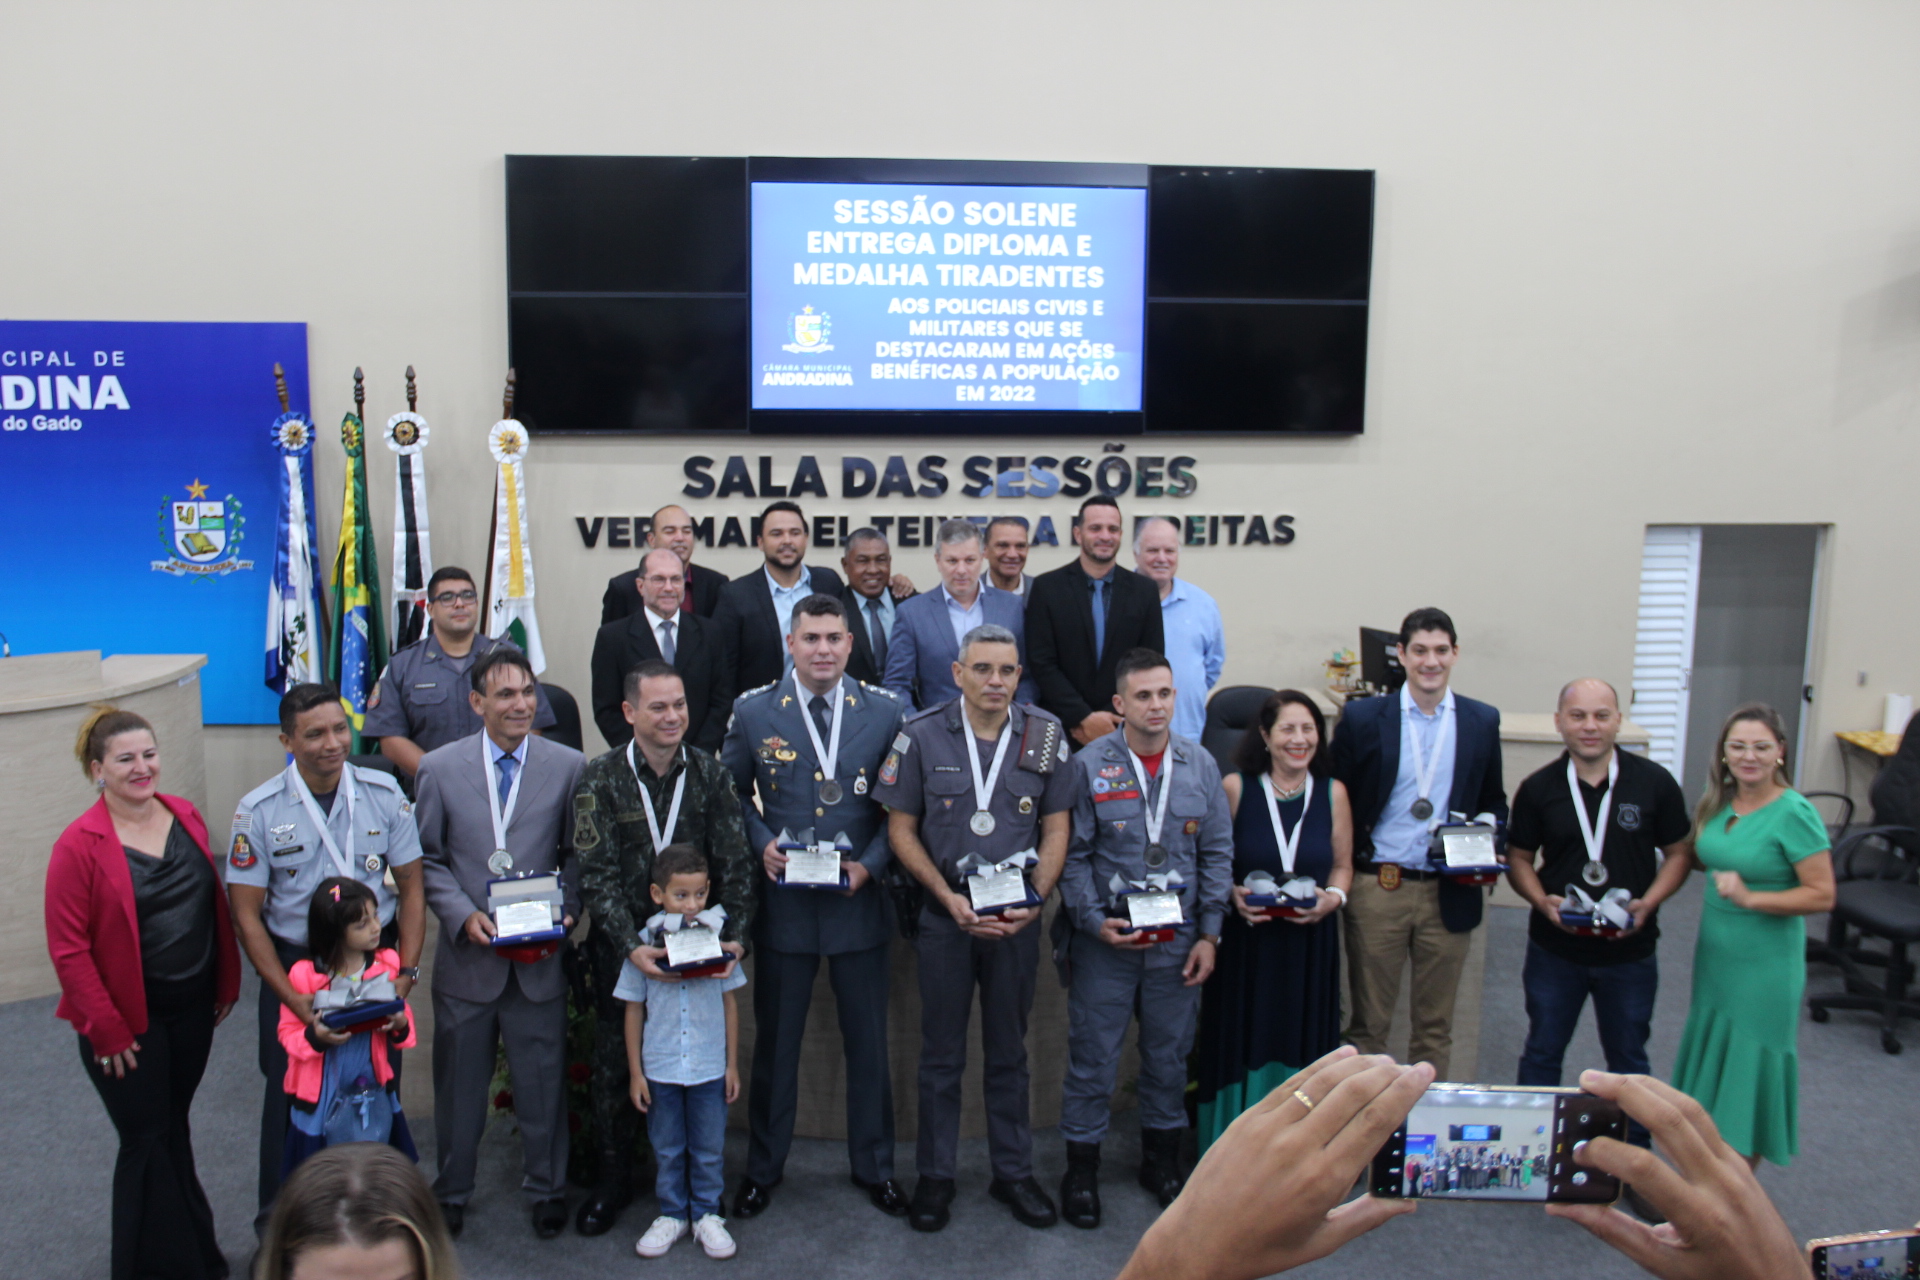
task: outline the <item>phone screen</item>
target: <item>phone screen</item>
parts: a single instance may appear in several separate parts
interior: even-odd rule
[[[1842,1280],[1905,1280],[1920,1273],[1920,1240],[1913,1233],[1817,1246],[1812,1251],[1813,1273],[1822,1280],[1830,1277]]]
[[[1618,1180],[1572,1161],[1575,1144],[1596,1136],[1625,1137],[1625,1117],[1615,1105],[1576,1090],[1530,1089],[1444,1084],[1431,1087],[1411,1111],[1405,1124],[1375,1158],[1372,1186],[1375,1195],[1403,1198],[1536,1202],[1565,1201],[1609,1203],[1619,1196]]]

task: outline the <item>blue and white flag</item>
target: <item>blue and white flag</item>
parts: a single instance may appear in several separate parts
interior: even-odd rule
[[[298,412],[283,412],[275,421],[270,432],[281,462],[273,573],[269,593],[265,650],[265,684],[281,693],[298,684],[322,680],[321,640],[325,633],[313,550],[317,540],[314,513],[312,477],[309,465],[314,433],[310,420]]]

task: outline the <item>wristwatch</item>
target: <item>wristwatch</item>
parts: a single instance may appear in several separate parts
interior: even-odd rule
[[[401,967],[396,970],[398,976],[416,983],[420,980],[420,969],[418,965]]]

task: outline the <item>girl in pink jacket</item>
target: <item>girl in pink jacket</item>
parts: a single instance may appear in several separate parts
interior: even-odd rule
[[[297,961],[287,973],[294,990],[313,994],[314,1021],[309,1025],[283,1005],[277,1034],[289,1057],[284,1086],[292,1105],[282,1170],[283,1181],[304,1158],[330,1145],[356,1141],[386,1142],[416,1161],[418,1156],[401,1109],[391,1055],[416,1043],[410,1008],[396,998],[393,980],[398,976],[399,958],[395,950],[378,948],[381,929],[374,893],[357,880],[332,876],[319,885],[309,907],[308,936],[312,960]]]

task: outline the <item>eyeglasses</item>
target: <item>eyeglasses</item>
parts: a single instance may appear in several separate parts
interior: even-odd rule
[[[449,591],[440,593],[431,597],[429,602],[444,606],[451,605],[455,603],[475,603],[478,598],[477,590],[470,588],[464,591],[456,592]]]

